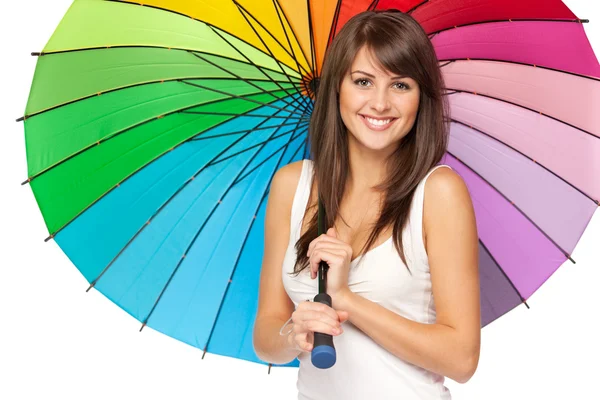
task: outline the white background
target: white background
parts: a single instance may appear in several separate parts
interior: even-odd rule
[[[14,122],[24,111],[36,62],[29,52],[41,51],[70,4],[67,0],[41,1],[5,1],[1,15],[2,61],[0,154],[0,247],[0,399],[58,398],[63,399],[212,398],[295,399],[297,369],[274,368],[268,376],[266,366],[211,354],[201,360],[201,351],[149,329],[139,332],[140,324],[96,291],[84,292],[89,285],[53,241],[43,242],[48,234],[30,188],[20,184],[27,176],[22,123]],[[600,350],[598,324],[600,268],[600,212],[596,214],[572,255],[578,264],[566,263],[528,301],[529,311],[523,304],[483,329],[480,362],[475,376],[465,385],[446,379],[454,399],[560,399],[571,398],[600,399],[598,388]],[[565,0],[579,18],[588,18],[591,22],[584,25],[596,54],[600,54],[600,8],[595,0]]]

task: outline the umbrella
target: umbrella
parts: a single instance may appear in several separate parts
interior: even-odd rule
[[[462,176],[471,194],[477,218],[481,287],[482,327],[523,303],[567,260],[575,262],[570,255],[600,202],[600,116],[595,110],[600,102],[600,69],[579,18],[559,0],[332,1],[252,0],[177,1],[149,0],[142,4],[128,1],[75,0],[39,56],[24,117],[28,180],[50,235],[91,285],[142,324],[206,352],[262,363],[252,349],[252,328],[257,306],[265,210],[271,178],[283,165],[308,157],[307,128],[326,46],[350,17],[364,10],[395,8],[411,14],[424,27],[436,49],[450,101],[452,122],[448,150],[443,160]],[[282,366],[299,366],[298,359]]]

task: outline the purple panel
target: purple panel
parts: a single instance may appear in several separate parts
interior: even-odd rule
[[[566,259],[560,250],[516,208],[481,178],[462,163],[450,155],[446,155],[441,162],[452,167],[463,179],[468,187],[475,211],[478,234],[480,239],[486,246],[491,255],[502,268],[508,277],[525,300],[547,280]]]
[[[585,75],[600,77],[600,66],[581,24],[568,22],[523,21],[478,24],[461,27],[441,32],[432,38],[433,43],[439,60],[444,60],[460,58],[479,58],[495,60],[503,60],[538,65]]]
[[[513,285],[500,267],[491,256],[485,246],[480,240],[479,249],[480,302],[481,304],[481,327],[485,326],[514,308],[522,303],[521,297]]]
[[[501,143],[461,124],[452,123],[448,149],[449,153],[461,160],[510,200],[565,251],[571,254],[597,207],[596,203],[536,163]],[[584,170],[579,173],[591,173]],[[509,125],[506,129],[513,129]]]

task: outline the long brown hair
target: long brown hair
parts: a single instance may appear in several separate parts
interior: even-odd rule
[[[433,46],[426,33],[416,20],[409,15],[395,10],[367,11],[353,16],[342,28],[332,42],[325,56],[319,86],[309,127],[310,151],[314,165],[311,188],[314,184],[316,176],[319,187],[318,192],[326,211],[327,227],[333,226],[337,216],[347,180],[349,160],[347,131],[340,114],[338,93],[342,80],[349,70],[356,55],[364,45],[369,49],[385,70],[414,79],[420,87],[420,101],[415,122],[409,133],[402,139],[398,147],[386,161],[388,176],[386,181],[372,188],[385,194],[381,213],[361,251],[361,258],[367,252],[383,229],[392,224],[394,244],[403,262],[407,265],[402,239],[403,229],[408,220],[412,200],[418,184],[434,166],[440,162],[447,148],[449,128],[449,110],[447,100],[443,93],[444,83]],[[317,212],[314,212],[307,229],[295,245],[297,256],[294,271],[296,275],[309,266],[307,254],[309,243],[317,237]],[[308,205],[307,210],[317,206],[318,201],[313,205]]]

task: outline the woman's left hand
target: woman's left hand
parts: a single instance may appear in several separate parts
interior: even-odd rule
[[[334,299],[350,291],[348,284],[349,268],[353,251],[352,247],[346,243],[338,239],[335,228],[329,228],[326,234],[322,234],[312,241],[309,245],[307,256],[309,257],[311,279],[315,279],[318,275],[318,269],[321,261],[325,261],[329,267],[327,275],[327,293]]]

